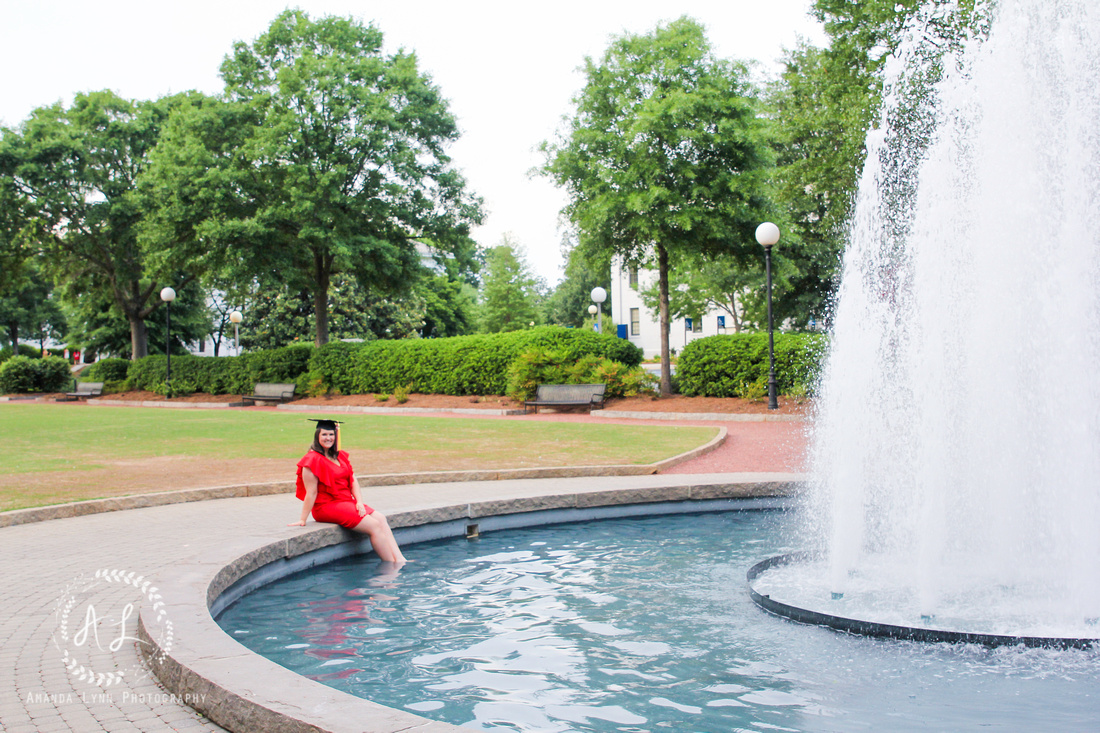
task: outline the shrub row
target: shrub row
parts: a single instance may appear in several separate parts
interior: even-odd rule
[[[171,363],[173,393],[178,394],[196,392],[212,394],[250,394],[257,382],[294,382],[307,370],[313,347],[309,345],[294,345],[276,349],[218,358],[187,356],[173,356]],[[130,363],[126,376],[128,388],[164,393],[168,360],[163,356],[149,356]]]
[[[361,344],[331,343],[316,350],[310,363],[310,372],[300,384],[311,394],[331,390],[345,394],[368,393],[390,393],[400,389],[419,393],[461,395],[505,395],[508,390],[508,369],[520,355],[531,350],[553,351],[565,362],[574,363],[586,356],[601,357],[628,367],[640,365],[642,351],[626,340],[581,329],[545,326],[524,331],[435,339],[379,340]]]
[[[740,397],[759,395],[761,386],[766,390],[769,367],[767,334],[736,334],[711,336],[692,341],[684,347],[677,364],[677,375],[681,393],[689,396]],[[819,334],[783,334],[775,334],[774,343],[777,388],[780,394],[811,393],[827,346],[826,336]]]
[[[57,392],[67,390],[72,384],[72,375],[68,362],[63,358],[52,356],[36,358],[20,355],[11,357],[0,365],[0,394],[14,393]]]
[[[123,382],[127,377],[131,361],[126,359],[110,357],[98,360],[83,371],[82,375],[87,381],[100,382]]]
[[[20,343],[18,346],[18,354],[14,354],[10,346],[0,349],[0,364],[2,364],[15,355],[19,355],[34,359],[41,358],[41,351],[36,347],[26,344]],[[49,350],[52,354],[57,350]],[[53,354],[59,356],[61,354]]]
[[[543,382],[596,381],[609,383],[608,396],[646,390],[648,383],[639,366],[643,352],[625,340],[584,330],[548,326],[517,332],[433,339],[382,340],[356,344],[335,341],[315,350],[311,345],[298,345],[228,357],[172,356],[172,393],[250,394],[258,382],[296,382],[299,394],[318,394],[333,391],[345,394],[413,392],[457,395],[504,394],[517,389],[509,386],[510,368],[525,353],[528,382],[535,364],[546,373]],[[112,389],[137,389],[165,393],[167,364],[165,356],[149,356],[133,362],[115,358],[100,359],[83,373],[86,380],[104,382]],[[28,377],[28,367],[20,366],[12,383],[19,388],[6,391],[53,391],[22,388],[41,381]],[[35,360],[22,357],[20,364]]]

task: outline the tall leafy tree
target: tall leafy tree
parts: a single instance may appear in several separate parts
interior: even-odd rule
[[[776,198],[784,204],[788,220],[783,242],[794,241],[797,247],[780,249],[793,267],[787,293],[776,304],[777,318],[804,321],[811,315],[827,318],[854,198],[867,152],[865,142],[869,129],[879,120],[883,89],[883,66],[907,33],[917,33],[933,40],[923,50],[940,55],[968,33],[980,33],[989,21],[989,3],[979,0],[866,0],[856,3],[845,0],[815,0],[812,13],[823,23],[830,42],[825,49],[802,44],[786,54],[785,69],[769,94],[777,139]],[[919,103],[920,95],[937,76],[937,59],[924,58],[921,66],[932,74],[908,81],[918,92],[910,95]],[[900,145],[919,155],[920,135],[912,136]],[[912,108],[903,106],[901,113],[917,117]]]
[[[676,263],[670,274],[669,310],[672,318],[701,318],[712,309],[722,311],[726,316],[728,327],[737,332],[748,326],[758,326],[762,322],[761,307],[765,293],[765,276],[755,264],[746,267],[735,260],[723,258],[713,261],[707,261],[699,255],[689,255]],[[644,305],[652,311],[659,307],[659,284],[655,282],[640,291]],[[778,275],[779,267],[773,267],[775,293],[782,292],[784,281]],[[781,262],[777,258],[772,264]]]
[[[146,167],[148,153],[156,143],[171,102],[132,102],[107,91],[78,95],[69,109],[59,104],[35,110],[18,130],[0,130],[0,199],[2,228],[25,248],[38,252],[53,278],[63,283],[80,281],[83,290],[80,297],[104,295],[128,325],[131,357],[138,358],[147,354],[146,320],[162,303],[156,295],[167,282],[149,270],[146,254],[137,242],[137,228],[144,215],[135,193],[138,178]],[[175,281],[170,284],[179,287],[193,275],[183,274],[184,282]]]
[[[425,277],[416,289],[416,293],[423,298],[425,306],[424,324],[420,330],[420,336],[427,338],[449,337],[468,334],[476,331],[477,291],[473,286],[461,279],[454,279],[446,274],[437,273]]]
[[[174,242],[174,250],[222,258],[241,273],[308,292],[312,298],[314,341],[321,345],[329,339],[329,297],[335,276],[344,272],[377,293],[401,292],[415,279],[420,260],[415,244],[426,241],[443,250],[466,247],[470,225],[480,220],[479,202],[468,193],[463,178],[451,165],[445,149],[459,136],[456,122],[438,88],[418,69],[415,55],[402,51],[385,55],[381,30],[349,19],[327,17],[314,21],[299,10],[282,13],[253,44],[238,43],[221,67],[226,92],[221,103],[197,100],[188,111],[175,117],[155,158],[146,191],[163,215],[143,233],[149,241]]]
[[[14,354],[18,352],[18,339],[37,339],[42,347],[47,339],[61,339],[67,329],[66,320],[57,300],[53,296],[51,283],[36,266],[28,265],[22,272],[22,277],[17,280],[9,280],[7,286],[0,289],[0,328],[5,331]]]
[[[767,210],[766,176],[772,161],[763,118],[745,65],[715,57],[701,24],[684,17],[646,35],[625,35],[615,39],[600,61],[585,60],[586,85],[575,99],[576,110],[561,138],[542,147],[548,157],[543,171],[567,190],[570,200],[565,212],[577,231],[581,248],[616,253],[627,261],[658,271],[662,370],[661,391],[671,392],[669,349],[669,271],[673,253],[730,256],[749,263],[761,257],[752,235]]]
[[[496,332],[520,330],[540,321],[539,307],[545,288],[542,282],[531,273],[522,249],[511,235],[505,234],[501,243],[487,252],[485,271],[481,293],[480,315],[481,331],[486,332]]]
[[[572,247],[567,256],[563,280],[554,288],[544,303],[546,322],[567,327],[582,327],[588,320],[587,308],[591,305],[591,292],[597,285],[610,291],[611,274],[610,269],[610,258],[606,253],[598,254],[594,257],[587,257],[585,251],[577,247]]]
[[[120,312],[117,304],[106,291],[89,287],[83,278],[69,280],[59,289],[69,324],[67,339],[70,346],[81,349],[86,353],[124,357],[132,353],[131,328],[127,320]],[[188,344],[198,343],[211,332],[211,323],[205,300],[205,293],[193,284],[177,290],[177,296],[171,307],[171,354],[188,354]],[[159,308],[144,317],[142,326],[147,342],[147,354],[164,354],[168,339],[165,309]]]

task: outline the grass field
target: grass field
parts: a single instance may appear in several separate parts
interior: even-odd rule
[[[264,482],[293,479],[295,464],[308,448],[315,427],[302,413],[214,410],[186,410],[11,403],[0,405],[0,510],[155,491]],[[359,475],[426,471],[653,463],[702,445],[716,435],[717,428],[539,422],[517,419],[450,418],[345,414],[342,439]]]

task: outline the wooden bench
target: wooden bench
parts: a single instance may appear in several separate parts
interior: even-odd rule
[[[588,407],[589,410],[603,407],[606,384],[568,384],[566,385],[538,385],[535,400],[528,400],[524,402],[524,411],[526,415],[528,406],[534,406],[536,415],[539,407]]]
[[[241,404],[245,406],[253,405],[257,402],[268,403],[283,403],[293,399],[296,387],[295,383],[257,383],[254,388],[254,394],[241,397]]]
[[[67,393],[62,397],[55,398],[55,401],[75,401],[92,397],[96,397],[101,395],[104,386],[104,382],[76,382],[76,391]]]

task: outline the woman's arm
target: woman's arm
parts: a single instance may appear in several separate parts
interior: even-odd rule
[[[318,491],[318,479],[309,468],[302,467],[302,479],[306,490],[306,494],[303,500],[303,505],[300,519],[296,522],[292,522],[287,526],[305,526],[316,499]]]
[[[351,492],[355,500],[358,513],[361,517],[366,515],[366,508],[364,502],[361,497],[361,488],[357,477],[353,477],[351,488]]]

